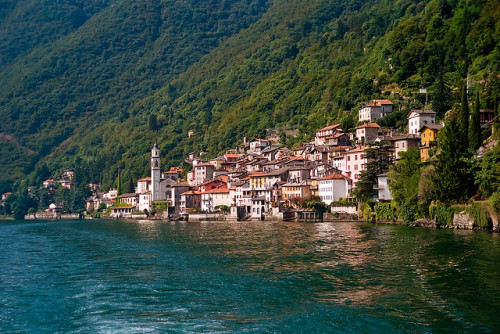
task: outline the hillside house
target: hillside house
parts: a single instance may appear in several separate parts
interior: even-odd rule
[[[366,158],[364,153],[365,147],[358,147],[345,153],[345,166],[346,170],[345,170],[344,174],[353,180],[355,184],[359,178],[361,173],[365,168],[365,166],[368,161]]]
[[[430,151],[433,148],[437,146],[437,139],[439,130],[443,127],[439,124],[428,124],[419,129],[421,140],[420,153],[421,161],[424,162],[428,160],[431,156]]]
[[[434,111],[428,110],[411,110],[407,116],[408,120],[408,129],[409,134],[417,135],[422,127],[429,124],[435,124],[435,120],[436,114]]]
[[[391,141],[394,148],[393,155],[393,159],[396,160],[401,159],[400,154],[401,152],[405,152],[411,147],[418,148],[420,145],[420,136],[418,135],[406,134],[402,135],[398,135],[394,136],[389,140]]]
[[[377,200],[380,202],[387,202],[393,200],[392,195],[388,186],[389,182],[387,173],[383,173],[383,174],[378,175],[378,182],[376,188],[378,191],[378,196]]]
[[[213,175],[215,170],[215,166],[211,164],[207,163],[202,163],[195,166],[194,167],[194,180],[193,185],[198,185],[203,183],[208,180],[213,178]]]
[[[254,139],[249,142],[249,152],[254,153],[260,153],[271,146],[271,144],[269,140],[263,139]]]
[[[360,125],[356,127],[356,138],[357,136],[359,142],[361,143],[365,143],[372,142],[378,137],[379,133],[380,127],[378,124],[374,123],[366,123]]]
[[[342,131],[341,126],[341,124],[335,124],[331,125],[327,125],[326,127],[320,129],[316,132],[315,141],[315,145],[323,145],[326,143],[327,137],[330,137]]]
[[[373,101],[365,105],[359,110],[358,119],[359,122],[365,121],[372,122],[380,118],[393,111],[393,105],[391,101],[387,100],[373,100]]]

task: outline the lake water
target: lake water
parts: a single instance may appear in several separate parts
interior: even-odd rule
[[[395,333],[415,332],[492,333],[500,331],[500,235],[479,231],[440,230],[354,223],[213,222],[157,222],[101,221],[15,222],[0,222],[0,333],[7,333],[161,333],[165,332],[312,333]]]

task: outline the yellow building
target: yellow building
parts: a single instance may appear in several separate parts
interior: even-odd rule
[[[420,153],[421,161],[423,162],[427,161],[430,157],[429,150],[436,146],[437,140],[437,136],[439,131],[443,126],[439,124],[427,124],[420,129],[419,132],[421,136],[421,140]]]
[[[284,184],[281,186],[284,202],[289,205],[293,205],[294,200],[301,198],[307,197],[311,197],[311,192],[310,185],[308,181],[304,181],[300,182],[293,182]]]

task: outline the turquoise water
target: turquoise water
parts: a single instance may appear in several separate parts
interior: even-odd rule
[[[352,223],[328,223],[308,224],[265,222],[213,222],[209,223],[96,221],[36,222],[12,222],[0,222],[0,333],[152,333],[175,332],[310,333],[445,333],[491,333],[500,331],[500,236],[479,231],[438,230]]]

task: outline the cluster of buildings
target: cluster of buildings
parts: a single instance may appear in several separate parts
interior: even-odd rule
[[[373,121],[392,112],[392,103],[387,100],[374,100],[361,108],[359,114],[360,125],[351,133],[343,133],[340,124],[329,125],[317,131],[313,139],[292,150],[285,147],[275,146],[267,139],[244,140],[243,144],[214,159],[204,160],[192,152],[186,160],[192,167],[181,181],[181,169],[176,167],[161,173],[160,151],[155,143],[151,152],[151,175],[138,180],[135,193],[119,195],[108,193],[109,199],[113,195],[115,203],[111,211],[111,216],[124,217],[140,212],[148,212],[161,208],[162,213],[170,218],[188,213],[228,211],[237,218],[261,219],[295,207],[300,199],[316,196],[327,205],[340,200],[350,199],[352,191],[369,161],[365,154],[367,143],[381,141],[390,142],[392,146],[392,161],[398,160],[401,153],[411,147],[420,149],[422,162],[428,160],[441,126],[435,122],[435,112],[428,110],[413,110],[408,113],[408,133],[398,133],[381,127]],[[388,201],[392,199],[387,183],[387,175],[382,173],[379,177],[377,201]]]

